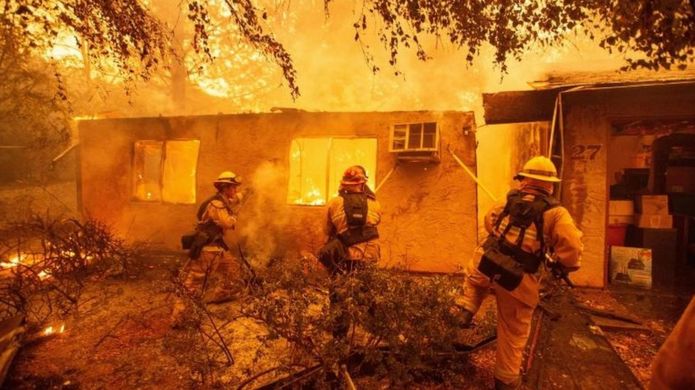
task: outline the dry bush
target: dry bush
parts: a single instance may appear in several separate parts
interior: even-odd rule
[[[284,364],[284,369],[291,370],[299,364],[307,367],[318,364],[323,368],[319,372],[338,374],[341,366],[346,366],[351,376],[357,377],[366,374],[387,382],[392,386],[403,386],[418,380],[434,380],[454,377],[458,362],[452,345],[458,329],[456,317],[452,313],[456,292],[461,282],[447,276],[420,277],[370,266],[350,274],[321,278],[301,260],[272,261],[268,268],[259,272],[260,284],[251,290],[242,307],[242,314],[264,323],[269,333],[263,337],[269,340],[282,338],[290,342],[293,352]],[[346,339],[335,339],[331,336],[334,324],[342,315],[346,315],[351,319],[352,327]],[[340,305],[329,305],[328,290],[341,294],[344,298]],[[321,385],[325,375],[314,375],[315,384]]]
[[[96,220],[88,218],[84,221],[73,219],[60,219],[38,216],[34,216],[26,220],[10,223],[0,234],[0,258],[3,262],[3,269],[0,274],[0,318],[21,314],[25,316],[29,322],[39,323],[55,313],[64,315],[76,308],[86,282],[91,279],[97,279],[115,275],[125,275],[137,272],[134,260],[136,254],[134,249],[130,248],[105,225]]]

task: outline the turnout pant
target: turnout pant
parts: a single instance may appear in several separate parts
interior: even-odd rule
[[[205,300],[214,300],[215,297],[225,294],[229,295],[239,291],[242,286],[242,268],[239,260],[228,251],[218,246],[206,246],[203,249],[199,258],[194,260],[190,259],[183,268],[181,272],[181,276],[184,286],[189,294],[197,298],[202,298]],[[182,310],[186,308],[183,299],[177,298],[174,308],[174,315],[180,315]]]
[[[491,283],[489,278],[477,269],[480,261],[480,251],[477,251],[472,262],[468,266],[464,283],[463,296],[458,303],[471,313],[476,313],[486,296],[492,291],[495,295],[497,306],[497,332],[495,378],[504,383],[513,383],[519,379],[524,350],[529,336],[532,316],[537,301],[525,302],[495,283]],[[525,275],[521,288],[528,287],[524,284],[535,282]]]

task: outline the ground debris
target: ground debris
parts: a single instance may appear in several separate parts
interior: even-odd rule
[[[609,313],[610,318],[599,318],[595,316],[590,316],[590,321],[604,329],[603,334],[618,355],[640,382],[643,387],[648,388],[651,375],[651,364],[659,348],[673,327],[688,302],[687,296],[682,297],[676,294],[664,294],[657,291],[630,289],[587,289],[574,289],[574,294],[580,308],[588,308],[591,313]]]

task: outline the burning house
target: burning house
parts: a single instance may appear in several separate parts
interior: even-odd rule
[[[455,153],[471,172],[476,172],[476,148],[474,116],[469,112],[411,112],[335,113],[294,111],[273,113],[160,118],[110,119],[80,121],[79,128],[80,157],[78,181],[81,212],[108,223],[128,239],[171,250],[179,249],[179,236],[192,228],[198,204],[214,191],[211,182],[221,171],[232,170],[244,178],[245,198],[241,202],[240,227],[231,239],[240,239],[253,256],[268,257],[282,255],[283,251],[316,251],[322,244],[326,201],[337,193],[337,186],[344,169],[353,164],[363,165],[384,209],[384,216],[380,229],[383,264],[415,271],[454,272],[463,267],[477,243],[477,205],[476,184],[454,158]]]

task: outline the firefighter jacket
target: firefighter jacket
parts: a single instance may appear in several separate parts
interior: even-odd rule
[[[543,234],[545,246],[553,249],[554,254],[560,264],[570,270],[575,270],[579,268],[583,248],[581,231],[577,228],[568,210],[561,206],[556,206],[546,210],[543,214]],[[531,306],[538,304],[540,277],[539,272],[534,273],[525,273],[521,283],[517,288],[510,292],[514,297]],[[493,207],[485,216],[485,228],[491,235],[499,236],[506,230],[509,216],[498,222],[498,217],[502,214],[505,204],[501,203]],[[531,224],[530,230],[525,231],[521,245],[523,251],[529,253],[537,253],[540,249],[540,241],[537,237],[537,233]],[[505,240],[514,242],[520,233],[518,228],[514,226],[507,230]],[[537,195],[543,194],[530,189],[522,191],[523,199],[531,201]],[[483,252],[482,248],[477,248],[476,255],[481,256]]]
[[[338,237],[348,231],[349,227],[348,219],[345,212],[345,200],[343,196],[338,196],[331,199],[327,205],[327,219],[325,227],[325,232],[330,238]],[[352,245],[348,245],[346,250],[347,254],[347,260],[364,261],[377,261],[381,255],[377,237],[364,242],[360,242]],[[381,207],[377,200],[372,196],[366,195],[367,201],[367,213],[365,223],[366,227],[375,229],[381,220]]]
[[[198,212],[198,223],[200,227],[208,226],[207,231],[211,227],[215,232],[214,234],[219,236],[219,240],[224,237],[224,233],[230,230],[234,230],[237,222],[237,218],[234,214],[232,208],[231,201],[222,194],[218,193],[202,203]],[[215,243],[220,244],[220,242]]]

